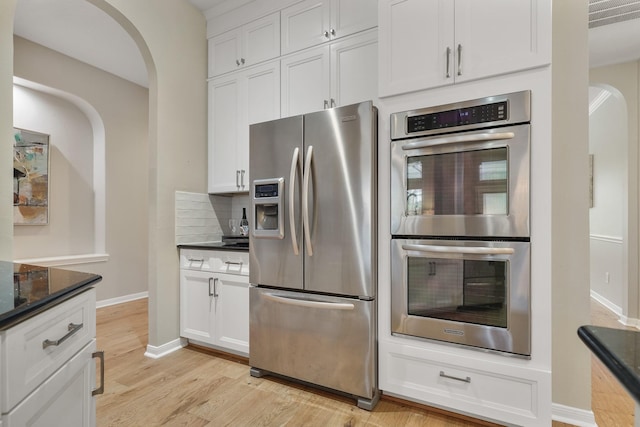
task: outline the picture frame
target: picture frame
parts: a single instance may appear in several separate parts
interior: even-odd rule
[[[50,157],[49,135],[24,129],[14,128],[14,156],[13,160],[14,170],[13,190],[14,194],[14,225],[47,225],[49,221],[49,179]]]

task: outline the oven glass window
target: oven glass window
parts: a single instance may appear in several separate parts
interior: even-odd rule
[[[406,166],[407,187],[407,215],[508,215],[508,155],[506,146],[500,148],[408,157]]]
[[[507,283],[508,261],[490,261],[413,257],[407,257],[408,283],[408,315],[433,318],[505,328],[507,327]]]

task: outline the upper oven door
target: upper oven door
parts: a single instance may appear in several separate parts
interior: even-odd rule
[[[519,125],[421,138],[392,141],[391,178],[391,231],[393,235],[402,236],[529,237],[530,124]]]

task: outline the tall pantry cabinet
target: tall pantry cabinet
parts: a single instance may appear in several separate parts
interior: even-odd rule
[[[377,100],[377,2],[369,0],[305,0],[294,2],[279,2],[285,7],[279,10],[246,22],[239,22],[236,28],[213,36],[208,40],[209,58],[208,102],[209,108],[208,192],[213,194],[246,193],[250,190],[249,164],[249,124],[369,100]]]

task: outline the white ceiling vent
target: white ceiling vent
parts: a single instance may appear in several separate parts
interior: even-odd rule
[[[601,26],[640,18],[640,0],[589,0],[589,28],[592,28]]]

